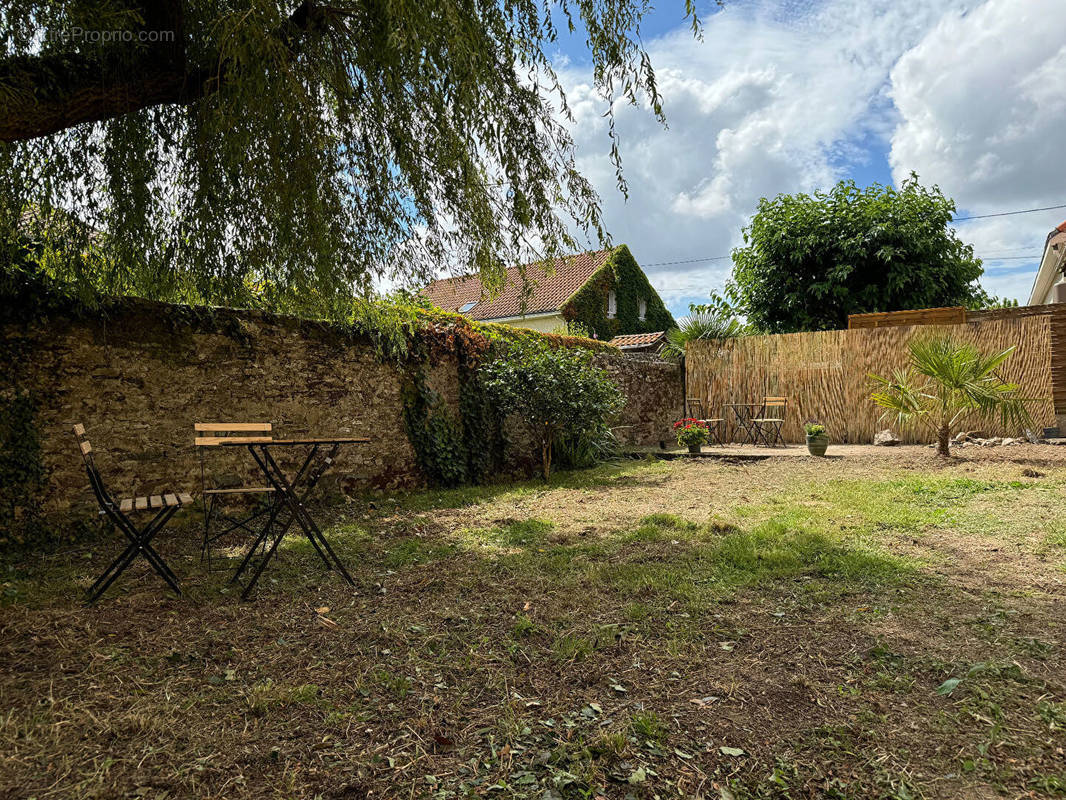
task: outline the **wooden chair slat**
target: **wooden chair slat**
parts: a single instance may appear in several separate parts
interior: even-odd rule
[[[163,499],[167,507],[171,507],[178,506],[179,502],[177,497],[174,493],[169,493],[164,495]]]
[[[82,455],[86,455],[92,451],[91,444],[87,441],[83,441],[79,444]]]
[[[73,432],[76,436],[80,437],[84,436],[85,432],[85,428],[82,424],[78,423],[73,426]]]
[[[149,504],[151,508],[156,509],[163,507],[163,500],[162,496],[158,495],[154,495],[149,497]]]
[[[144,496],[141,496],[134,499],[134,506],[136,510],[145,510],[148,506],[148,497]]]
[[[190,505],[193,503],[193,499],[191,495],[187,493],[178,493],[178,499],[181,505]]]
[[[272,437],[263,437],[247,436],[245,437],[195,437],[194,442],[195,445],[204,447],[219,446],[223,444],[231,445],[236,444],[271,443],[273,441]]]
[[[128,498],[120,500],[120,509],[123,513],[127,513],[132,511],[133,507],[133,499]]]
[[[214,432],[218,433],[237,432],[268,432],[272,431],[272,423],[194,423],[194,430],[197,432]]]

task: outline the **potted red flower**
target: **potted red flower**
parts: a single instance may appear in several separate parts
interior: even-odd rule
[[[689,453],[700,453],[703,444],[707,442],[710,436],[710,431],[706,424],[694,418],[686,418],[678,421],[673,425],[679,446],[688,446]]]

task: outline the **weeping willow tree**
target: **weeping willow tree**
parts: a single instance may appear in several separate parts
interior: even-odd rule
[[[477,269],[490,287],[503,281],[503,265],[574,250],[578,239],[605,240],[596,191],[576,168],[566,97],[548,56],[561,31],[582,31],[587,39],[594,79],[611,120],[609,146],[620,189],[626,191],[611,114],[617,101],[645,104],[663,118],[653,70],[639,39],[645,0],[513,0],[410,2],[403,0],[303,0],[8,0],[0,12],[0,234],[44,241],[52,273],[86,289],[192,301],[280,306],[327,314],[380,275],[415,283],[446,264]],[[686,14],[698,34],[693,0],[686,0]]]

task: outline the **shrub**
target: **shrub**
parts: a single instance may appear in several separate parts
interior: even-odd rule
[[[604,423],[587,429],[575,432],[569,431],[562,432],[557,436],[553,446],[556,462],[563,467],[582,469],[618,456],[619,443],[612,430]]]
[[[479,368],[484,388],[501,413],[515,415],[528,427],[540,449],[542,471],[545,480],[549,480],[552,461],[553,444],[560,435],[580,436],[584,432],[600,430],[625,402],[620,392],[604,371],[591,365],[592,353],[583,349],[554,348],[542,341],[528,339],[512,342],[501,355]]]

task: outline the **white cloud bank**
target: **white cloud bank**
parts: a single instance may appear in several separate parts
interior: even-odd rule
[[[890,161],[897,179],[912,169],[919,171],[924,181],[936,182],[972,215],[1066,203],[1066,175],[1061,144],[1066,123],[1066,43],[1056,22],[1064,9],[1061,0],[989,0],[968,14],[946,13],[921,42],[902,56],[892,71],[890,95],[901,117],[892,134]],[[959,224],[960,233],[981,253],[1024,254],[1041,250],[1047,232],[1066,217],[1066,209]],[[990,290],[1026,300],[1036,266],[1025,261],[987,261],[985,284]]]
[[[1066,118],[1066,48],[1054,22],[1062,0],[868,0],[830,0],[806,6],[735,2],[708,18],[702,44],[682,29],[649,43],[670,127],[663,130],[646,110],[621,106],[616,119],[631,196],[626,203],[614,187],[601,104],[583,72],[569,68],[563,75],[576,118],[574,130],[581,167],[602,193],[607,224],[617,241],[629,243],[642,264],[723,255],[740,242],[740,232],[762,196],[828,187],[839,178],[862,173],[868,158],[890,163],[896,181],[915,169],[926,183],[936,182],[969,213],[1057,204],[1066,194],[1056,152]],[[1066,214],[1051,213],[959,225],[981,253],[1040,249],[1044,234]],[[722,285],[731,268],[728,261],[647,268],[655,284],[674,307]],[[989,270],[988,289],[1024,299],[1032,276]],[[1033,267],[1003,262],[1017,273]]]

